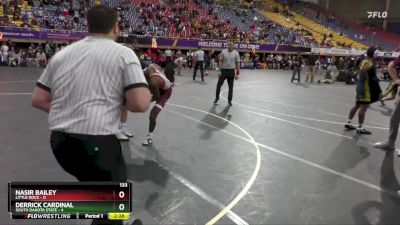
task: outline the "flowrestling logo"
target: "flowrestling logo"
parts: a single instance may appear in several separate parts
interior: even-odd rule
[[[373,11],[369,11],[367,12],[368,18],[373,18],[386,19],[388,15],[389,14],[385,11],[383,12]]]

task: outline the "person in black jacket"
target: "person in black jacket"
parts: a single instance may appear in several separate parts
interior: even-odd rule
[[[293,58],[293,73],[291,81],[292,84],[295,79],[296,74],[298,74],[298,78],[297,79],[299,84],[301,81],[301,73],[302,59],[299,53],[298,54],[297,56]]]
[[[370,104],[375,102],[379,100],[382,92],[379,84],[379,80],[377,76],[375,64],[373,57],[376,50],[376,47],[370,47],[367,51],[367,57],[359,63],[359,80],[357,86],[356,93],[356,103],[354,107],[350,111],[347,123],[345,125],[346,130],[357,130],[357,133],[362,134],[371,134],[371,132],[367,130],[363,127],[364,120],[365,118],[365,114]],[[359,123],[358,127],[352,126],[351,122],[358,110]]]
[[[312,55],[308,55],[306,59],[307,67],[307,74],[305,82],[308,82],[310,77],[310,82],[312,83],[314,82],[315,68],[316,60],[316,56]]]

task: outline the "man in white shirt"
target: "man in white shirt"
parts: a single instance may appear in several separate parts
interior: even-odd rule
[[[214,105],[218,104],[220,93],[221,88],[226,78],[229,88],[228,98],[228,102],[229,106],[232,106],[233,90],[234,84],[234,80],[235,80],[239,79],[240,69],[240,57],[239,53],[235,50],[234,49],[234,44],[235,43],[232,42],[228,43],[228,48],[223,50],[220,54],[219,57],[219,68],[221,72],[219,75],[219,77],[216,90],[216,97],[214,101]],[[236,72],[235,74],[235,70],[236,68]]]
[[[6,64],[8,60],[9,51],[9,47],[7,46],[6,42],[3,42],[1,47],[0,50],[0,54],[1,58],[0,60],[0,64],[4,64],[2,63]]]
[[[41,50],[37,53],[37,57],[38,65],[41,66],[46,66],[47,64],[47,59],[45,53],[44,54],[43,50]]]
[[[201,51],[201,47],[198,47],[198,49],[193,55],[193,62],[194,66],[193,81],[195,81],[196,80],[197,70],[200,68],[202,82],[204,82],[204,59],[205,53],[202,49]]]
[[[49,58],[53,55],[53,50],[51,46],[50,42],[47,42],[45,46],[45,53],[48,59]]]
[[[277,58],[277,64],[278,70],[280,70],[282,66],[282,55],[277,55],[276,60]]]
[[[193,53],[190,49],[187,53],[187,59],[188,65],[187,65],[189,69],[192,69],[193,65]]]
[[[88,29],[88,37],[66,47],[53,56],[37,83],[32,98],[32,105],[37,108],[49,114],[49,127],[51,131],[50,141],[54,156],[63,169],[75,177],[80,182],[104,181],[127,182],[127,170],[120,143],[115,136],[118,130],[123,103],[130,112],[144,112],[148,110],[151,98],[150,92],[139,61],[133,50],[114,42],[119,35],[118,17],[116,11],[104,5],[98,5],[87,11]],[[100,220],[93,220],[92,225],[104,224],[115,225],[123,225],[122,221]]]
[[[173,53],[172,53],[171,49],[168,48],[164,53],[164,54],[166,58],[166,63],[169,64],[167,63],[171,63],[173,62],[172,57]]]
[[[8,66],[19,66],[20,62],[20,55],[16,53],[14,47],[13,49],[12,47],[9,55],[9,59]]]

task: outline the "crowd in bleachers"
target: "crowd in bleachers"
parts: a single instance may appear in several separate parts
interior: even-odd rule
[[[284,4],[288,4],[290,9],[309,19],[330,29],[331,30],[340,34],[343,36],[348,37],[367,46],[373,45],[374,46],[378,46],[384,49],[393,49],[398,47],[380,40],[374,37],[374,35],[364,33],[356,30],[344,23],[331,13],[324,12],[320,10],[314,5],[312,3],[295,0],[277,0]],[[326,47],[330,47],[329,43],[322,42],[322,45]],[[344,43],[339,43],[338,42],[339,46],[346,47]],[[366,29],[373,29],[370,24]]]
[[[154,0],[3,0],[0,4],[3,15],[0,20],[0,26],[15,26],[27,28],[35,28],[64,30],[85,31],[87,27],[84,11],[96,4],[105,4],[115,8],[120,12],[119,20],[121,29],[124,33],[144,35],[210,39],[231,39],[240,42],[264,44],[268,43],[291,44],[310,46],[316,47],[320,46],[329,47],[352,47],[349,43],[333,42],[331,34],[324,34],[322,41],[315,38],[310,30],[301,25],[288,28],[268,18],[256,11],[252,1],[244,5],[239,1],[189,0],[172,0],[168,1]],[[332,15],[327,15],[309,7],[309,3],[297,1],[278,0],[288,4],[289,8],[310,19],[354,40],[362,42],[370,42],[372,38],[367,38],[365,34],[355,32],[341,23]],[[282,11],[288,15],[289,11]]]
[[[212,9],[214,14],[217,15],[219,19],[234,25],[234,27],[241,27],[244,32],[239,32],[239,35],[233,35],[228,33],[227,37],[235,37],[236,41],[242,40],[251,42],[264,44],[267,43],[292,44],[311,46],[315,46],[319,44],[314,39],[304,37],[309,34],[304,30],[300,28],[298,29],[287,28],[265,17],[256,11],[253,6],[247,9],[242,6],[229,6],[215,5],[208,6],[204,4],[202,5]],[[240,34],[244,34],[244,38],[240,35]]]
[[[65,30],[84,31],[88,27],[84,18],[84,13],[87,8],[99,3],[107,4],[117,9],[120,13],[119,21],[123,32],[142,35],[163,36],[210,39],[232,39],[238,41],[250,43],[277,43],[284,44],[317,45],[318,43],[309,38],[305,38],[306,31],[286,28],[268,19],[256,12],[252,5],[246,8],[237,4],[226,5],[222,6],[211,0],[198,0],[194,1],[184,0],[173,0],[168,3],[156,0],[147,1],[143,0],[119,0],[115,1],[103,0],[6,0],[2,2],[4,16],[0,21],[0,26],[15,26],[27,28],[35,28]],[[25,5],[21,10],[21,5]]]
[[[59,0],[5,0],[0,3],[2,10],[2,17],[0,22],[0,26],[15,26],[27,28],[43,28],[48,29],[71,30],[80,30],[85,29],[84,11],[85,13],[86,0],[67,0],[69,1]]]
[[[138,26],[135,33],[145,35],[169,36],[193,38],[214,39],[236,39],[242,41],[257,41],[255,37],[256,34],[254,29],[243,29],[239,26],[235,26],[229,18],[224,20],[218,17],[218,11],[219,7],[212,7],[204,8],[195,1],[181,1],[177,4],[169,4],[151,3],[143,1],[140,3],[138,8],[139,18]]]
[[[13,0],[11,1],[2,1],[0,2],[0,6],[2,9],[2,14],[5,15],[1,18],[0,23],[1,26],[7,26],[16,25],[12,23],[12,20],[20,20],[22,17],[22,11],[20,7],[18,7],[18,4],[22,2],[22,0],[17,0],[19,1]]]
[[[38,0],[31,0],[28,4],[32,6],[32,13],[33,11],[32,19],[35,19],[36,24],[40,27],[49,29],[66,30],[82,30],[86,28],[85,15],[85,1],[60,1],[54,0],[50,1]]]

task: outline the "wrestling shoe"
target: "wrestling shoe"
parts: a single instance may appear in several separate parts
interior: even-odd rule
[[[364,128],[362,127],[358,127],[356,131],[359,135],[360,134],[371,135],[372,133]]]
[[[391,151],[395,150],[395,145],[386,141],[387,142],[379,142],[374,144],[374,147],[385,151]]]
[[[355,126],[350,123],[347,123],[343,126],[348,130],[354,130],[357,128]]]
[[[129,141],[129,137],[128,137],[121,131],[119,131],[116,135],[117,139],[119,139],[121,141]]]
[[[127,137],[129,138],[133,138],[135,136],[129,132],[128,129],[127,125],[126,124],[122,124],[120,127],[121,132]]]
[[[143,143],[142,145],[145,146],[150,146],[152,143],[152,138],[148,135],[147,134],[146,139]]]

